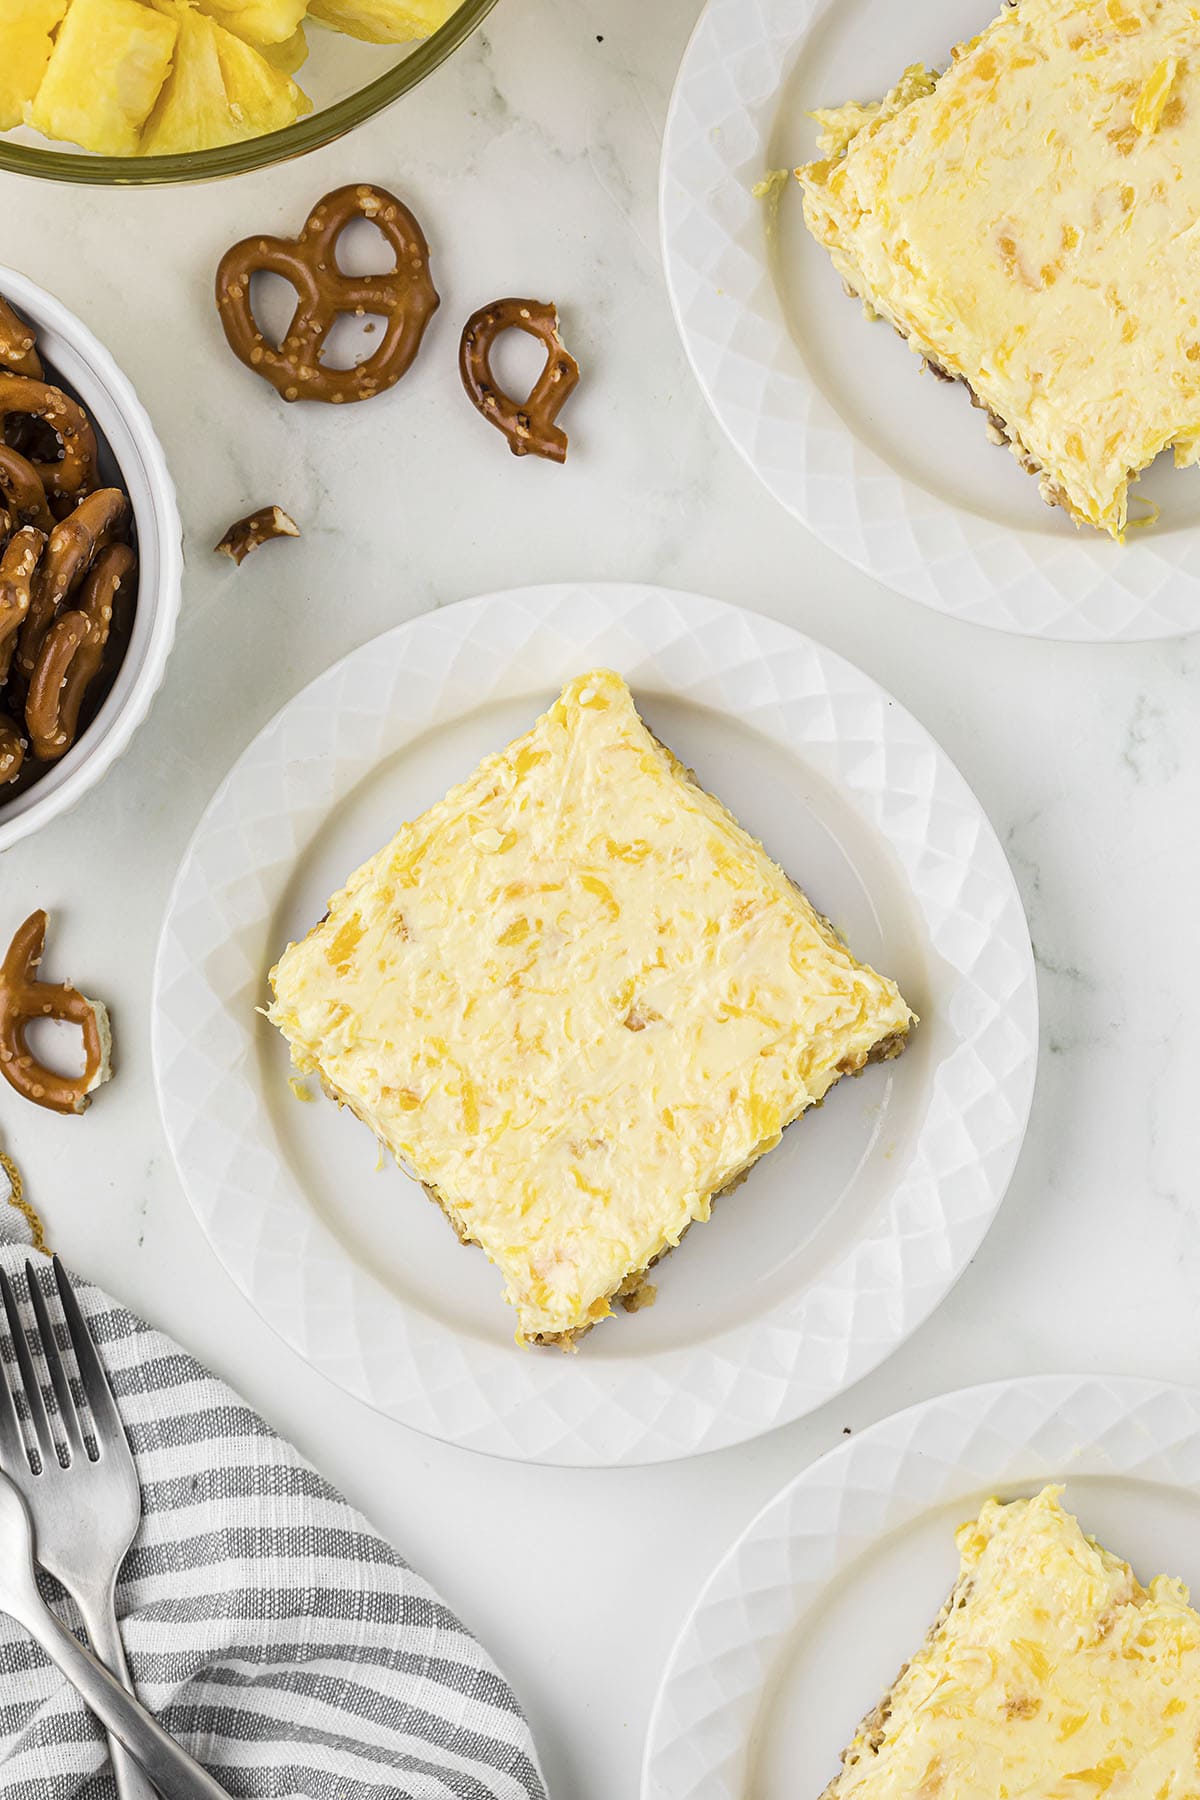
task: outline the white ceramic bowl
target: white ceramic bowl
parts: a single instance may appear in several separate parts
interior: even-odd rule
[[[37,328],[41,354],[51,380],[61,383],[81,401],[98,434],[103,475],[127,489],[136,529],[139,564],[137,599],[131,639],[115,682],[95,719],[68,753],[44,775],[9,801],[0,798],[0,852],[65,812],[102,779],[127,746],[160,685],[175,633],[182,583],[182,540],[175,491],[161,446],[133,387],[91,332],[60,303],[19,272],[0,266],[0,293]]]

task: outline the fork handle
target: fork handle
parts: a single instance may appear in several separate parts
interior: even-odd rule
[[[119,1740],[158,1789],[164,1800],[230,1800],[228,1793],[182,1747],[91,1653],[81,1646],[68,1629],[48,1609],[22,1620],[110,1734]]]
[[[111,1588],[107,1594],[76,1594],[77,1602],[93,1653],[121,1683],[131,1695],[136,1693],[129,1671],[116,1615],[114,1594]],[[119,1800],[158,1800],[156,1791],[137,1763],[117,1738],[110,1733],[109,1750]]]

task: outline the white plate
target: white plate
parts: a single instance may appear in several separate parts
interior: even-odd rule
[[[1103,1544],[1131,1562],[1142,1579],[1164,1572],[1181,1576],[1200,1592],[1200,1392],[1151,1381],[1087,1376],[1045,1376],[996,1383],[939,1397],[878,1423],[810,1466],[758,1515],[712,1575],[675,1647],[651,1718],[641,1800],[816,1800],[837,1771],[841,1752],[928,1632],[958,1573],[953,1530],[992,1496],[1011,1499],[1059,1479],[1067,1482],[1064,1502]]]
[[[859,671],[787,628],[716,602],[642,587],[561,586],[493,596],[430,613],[366,645],[299,694],[249,747],[211,803],[180,869],[165,921],[156,974],[154,1057],[165,1124],[191,1202],[227,1269],[267,1320],[320,1371],[384,1412],[445,1440],[519,1458],[575,1464],[628,1463],[679,1456],[744,1439],[809,1410],[873,1367],[929,1314],[967,1263],[1000,1202],[1024,1131],[1036,1063],[1036,994],[1029,935],[1009,868],[976,799],[925,731]],[[859,953],[896,977],[924,1020],[905,1056],[841,1086],[663,1266],[655,1308],[605,1322],[574,1355],[517,1348],[497,1275],[479,1251],[461,1249],[441,1215],[393,1165],[375,1173],[376,1145],[350,1113],[295,1101],[284,1042],[254,1010],[267,996],[267,971],[287,942],[309,928],[348,873],[396,829],[531,722],[569,677],[603,663],[626,674],[653,727],[798,877]]]
[[[1200,478],[1161,464],[1135,490],[1162,505],[1162,521],[1119,546],[1046,508],[1011,454],[992,445],[963,388],[919,376],[917,360],[885,325],[869,326],[803,223],[799,186],[789,181],[778,212],[750,192],[766,171],[792,167],[816,154],[812,107],[879,97],[914,60],[943,68],[950,49],[994,17],[999,0],[927,0],[918,8],[887,0],[709,0],[683,60],[668,117],[662,161],[661,226],[667,279],[683,340],[705,395],[731,439],[778,500],[843,556],[895,590],[961,618],[1028,635],[1091,640],[1145,639],[1200,629]]]

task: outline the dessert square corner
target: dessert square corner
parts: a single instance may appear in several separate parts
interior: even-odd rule
[[[808,227],[869,314],[888,320],[934,372],[962,382],[986,414],[992,441],[1008,445],[1050,504],[1119,540],[1127,528],[1130,483],[1165,450],[1173,447],[1178,468],[1200,462],[1200,70],[1195,7],[1187,0],[1018,0],[958,47],[940,75],[911,64],[881,103],[839,105],[817,112],[819,158],[798,169]]]
[[[573,680],[537,723],[394,837],[332,897],[326,917],[273,968],[270,1018],[288,1040],[294,1064],[355,1113],[445,1210],[460,1239],[480,1245],[501,1274],[521,1339],[570,1345],[622,1301],[645,1301],[644,1273],[836,1081],[902,1049],[914,1017],[894,982],[857,960],[793,882],[643,724],[622,677],[600,669]]]
[[[1029,1499],[991,1500],[957,1532],[960,1576],[922,1646],[915,1650],[886,1696],[862,1722],[822,1800],[892,1800],[898,1796],[965,1800],[966,1795],[1182,1797],[1195,1791],[1200,1703],[1200,1623],[1182,1581],[1159,1575],[1143,1588],[1128,1563],[1087,1535],[1060,1503],[1061,1487],[1051,1485]]]

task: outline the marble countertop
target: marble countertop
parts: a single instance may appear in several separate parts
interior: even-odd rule
[[[1059,646],[984,633],[896,598],[841,563],[772,503],[711,422],[677,342],[658,262],[656,190],[661,121],[698,0],[502,0],[484,30],[418,91],[365,129],[308,160],[199,190],[93,192],[0,178],[6,257],[84,316],[132,378],[155,420],[179,487],[189,559],[179,639],[156,708],[125,759],[78,811],[7,853],[0,866],[3,932],[37,904],[53,913],[51,965],[112,1003],[120,1076],[83,1121],[56,1119],[0,1091],[0,1140],[19,1160],[56,1248],[203,1358],[300,1446],[435,1583],[506,1668],[530,1713],[556,1800],[632,1798],[651,1701],[672,1640],[703,1578],[734,1535],[788,1477],[852,1428],[941,1389],[1012,1373],[1085,1368],[1194,1380],[1200,1372],[1200,1240],[1196,1231],[1200,1128],[1189,1004],[1200,843],[1194,823],[1200,747],[1196,641],[1116,648]],[[810,631],[884,682],[938,737],[982,798],[1011,857],[1033,928],[1043,1008],[1042,1065],[1030,1132],[1008,1199],[976,1260],[937,1315],[884,1368],[823,1411],[762,1441],[690,1462],[628,1471],[574,1472],[485,1461],[383,1421],[312,1374],[258,1319],[216,1263],[183,1198],[158,1121],[149,1060],[152,957],[170,881],[199,813],[234,757],[287,697],[344,652],[420,610],[507,585],[582,577],[653,580],[744,604]],[[312,199],[347,180],[392,186],[410,202],[428,233],[444,305],[404,386],[370,408],[286,410],[227,354],[209,294],[219,253],[249,230],[297,230]],[[554,297],[586,377],[570,406],[571,459],[563,469],[511,458],[466,406],[456,371],[457,326],[477,304],[510,290]],[[268,548],[237,570],[210,547],[247,505],[277,500],[295,514],[304,542]]]

